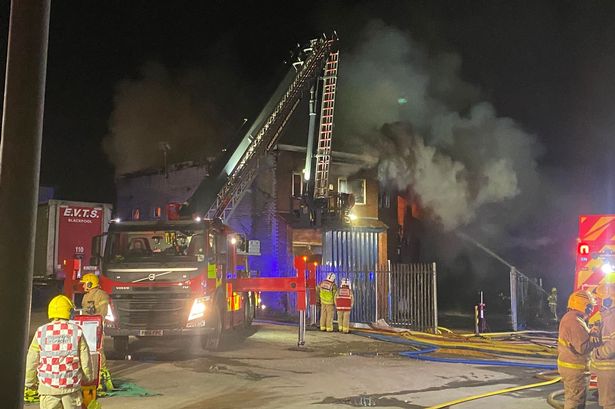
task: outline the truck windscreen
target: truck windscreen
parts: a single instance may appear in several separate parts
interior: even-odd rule
[[[108,239],[105,252],[105,257],[110,263],[143,262],[184,261],[204,261],[207,250],[203,232],[171,230],[163,231],[131,231],[110,233]]]

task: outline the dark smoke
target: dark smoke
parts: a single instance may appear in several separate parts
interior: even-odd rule
[[[394,184],[402,191],[409,187],[447,231],[473,223],[484,208],[493,204],[519,205],[516,214],[508,214],[506,223],[514,223],[525,211],[526,205],[521,205],[521,198],[535,191],[541,178],[537,170],[537,162],[541,149],[535,138],[512,119],[498,116],[491,103],[480,100],[480,90],[462,80],[459,74],[461,58],[451,53],[431,55],[405,33],[381,23],[372,23],[364,33],[364,42],[349,55],[345,54],[341,70],[338,133],[348,139],[365,141],[363,148],[371,154],[379,153],[379,176],[383,184]]]
[[[138,78],[125,80],[117,86],[114,101],[114,107],[109,123],[109,132],[103,142],[104,149],[114,166],[118,175],[148,168],[160,168],[164,160],[160,143],[166,142],[170,146],[169,163],[188,160],[204,160],[220,151],[222,137],[220,137],[224,124],[214,106],[207,101],[207,77],[204,72],[190,71],[173,73],[160,64],[150,63],[143,67]]]

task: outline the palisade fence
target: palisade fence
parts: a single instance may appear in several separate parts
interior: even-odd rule
[[[433,332],[437,330],[438,320],[436,270],[436,263],[418,263],[416,264],[392,264],[381,266],[368,270],[355,270],[335,269],[325,266],[319,267],[317,271],[316,282],[321,282],[330,273],[335,273],[338,287],[342,278],[349,278],[354,295],[354,304],[351,314],[351,321],[358,323],[371,323],[383,318],[392,326],[407,328],[412,330]]]
[[[549,312],[548,299],[549,293],[542,286],[541,280],[530,278],[519,271],[513,266],[510,271],[511,328],[515,331],[530,329],[552,329],[553,325],[553,314]]]

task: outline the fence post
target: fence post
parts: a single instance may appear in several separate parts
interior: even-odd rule
[[[390,324],[393,320],[393,306],[392,283],[392,272],[391,261],[387,259],[387,294],[388,292],[387,299],[387,316]]]
[[[513,331],[518,331],[517,302],[517,279],[516,268],[513,266],[510,271],[510,291],[511,313],[511,322]]]
[[[374,321],[377,322],[378,320],[378,313],[379,293],[379,289],[377,272],[378,268],[377,263],[374,269],[375,289],[375,317]]]
[[[433,314],[434,330],[434,334],[438,334],[438,316],[437,293],[437,273],[436,264],[434,261],[432,264],[432,286],[433,286],[432,290],[433,298],[432,296],[433,302]]]

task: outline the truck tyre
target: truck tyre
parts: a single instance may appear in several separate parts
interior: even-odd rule
[[[201,338],[203,348],[210,351],[214,351],[220,349],[222,342],[224,330],[222,310],[219,304],[214,309],[212,316],[212,324],[209,328],[213,328],[213,332]]]
[[[129,345],[129,337],[127,336],[114,336],[116,337],[112,337],[113,341],[113,347],[114,351],[122,355],[122,356],[127,354]]]

